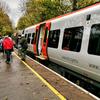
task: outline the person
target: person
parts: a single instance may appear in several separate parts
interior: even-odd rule
[[[21,58],[24,62],[25,61],[26,55],[26,53],[28,46],[27,40],[24,36],[23,34],[21,37],[20,43],[21,49]]]
[[[6,63],[8,63],[9,64],[11,60],[11,54],[13,50],[14,43],[12,39],[11,40],[11,36],[10,38],[7,34],[7,36],[5,36],[2,43],[3,43],[3,47],[6,57]]]
[[[3,40],[1,34],[0,37],[0,52],[3,52],[3,48],[2,43]]]
[[[21,44],[20,43],[21,39],[21,35],[18,35],[18,40],[17,38],[18,42],[17,46],[18,50],[18,55],[21,56]]]

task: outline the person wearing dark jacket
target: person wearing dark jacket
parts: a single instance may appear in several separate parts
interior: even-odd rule
[[[1,34],[0,37],[0,52],[3,52],[3,48],[2,43],[3,40]]]
[[[20,43],[21,47],[21,57],[23,61],[25,61],[26,55],[26,53],[28,46],[27,40],[24,36],[23,34],[21,37]]]

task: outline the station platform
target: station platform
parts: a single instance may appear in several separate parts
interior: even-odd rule
[[[96,97],[90,93],[84,90],[83,90],[77,86],[73,85],[72,83],[65,79],[61,76],[51,70],[40,64],[36,61],[32,59],[29,57],[27,57],[25,62],[21,60],[19,56],[17,56],[17,52],[13,52],[12,62],[10,64],[6,64],[5,59],[2,53],[0,53],[0,100],[98,100],[100,99]]]

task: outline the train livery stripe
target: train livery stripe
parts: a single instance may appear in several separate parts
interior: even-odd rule
[[[54,93],[62,100],[66,100],[66,98],[62,95],[53,87],[43,78],[33,69],[26,63],[23,61],[21,61],[25,64],[23,65],[27,65],[25,66],[30,69],[42,82],[47,86],[48,86],[49,89]],[[22,59],[15,53],[14,54],[18,59]]]

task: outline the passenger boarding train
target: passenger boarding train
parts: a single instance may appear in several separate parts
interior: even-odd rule
[[[23,33],[27,39],[29,46],[28,50],[34,53],[36,57],[43,60],[47,60],[47,59],[62,66],[75,72],[88,78],[89,79],[91,79],[91,83],[98,85],[100,88],[100,3],[98,3],[93,5],[74,12],[63,15],[56,18],[51,19],[40,23],[29,27],[25,29]]]

